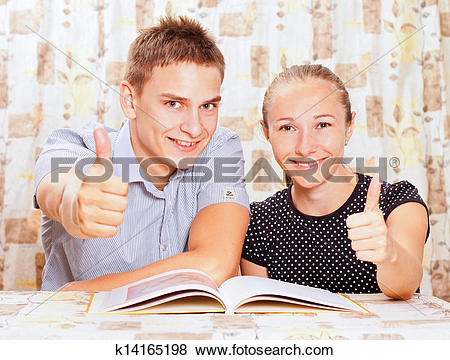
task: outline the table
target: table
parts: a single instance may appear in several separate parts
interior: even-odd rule
[[[450,303],[431,296],[416,294],[408,301],[391,300],[382,294],[361,294],[348,296],[369,310],[372,314],[319,312],[298,314],[258,314],[236,315],[213,314],[127,315],[89,315],[84,313],[90,298],[90,292],[38,292],[0,291],[0,339],[129,339],[180,340],[232,339],[241,340],[266,339],[276,340],[319,339],[450,339]]]

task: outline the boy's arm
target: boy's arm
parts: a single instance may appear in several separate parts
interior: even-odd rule
[[[50,218],[61,223],[67,232],[71,235],[78,238],[109,237],[114,236],[123,219],[123,213],[127,207],[128,183],[123,183],[121,179],[114,175],[101,182],[84,182],[72,167],[68,173],[58,174],[58,181],[51,181],[52,173],[45,175],[39,183],[36,190],[36,200],[42,212]],[[88,171],[87,176],[99,177],[105,173],[105,169],[102,163],[111,157],[111,145],[106,131],[102,128],[96,128],[94,134],[97,160]]]
[[[188,243],[189,247],[188,251],[154,263],[133,271],[122,273],[104,275],[94,279],[66,284],[59,290],[70,291],[105,291],[164,272],[177,269],[197,269],[208,273],[218,285],[227,279],[238,274],[239,263],[242,246],[249,220],[249,211],[244,206],[234,203],[217,203],[203,208],[195,217],[191,228]]]

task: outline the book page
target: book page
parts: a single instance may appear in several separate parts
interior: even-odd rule
[[[226,281],[221,285],[219,289],[226,304],[228,309],[235,310],[241,305],[248,302],[252,298],[259,296],[271,296],[271,299],[280,301],[292,299],[301,300],[305,304],[325,305],[325,307],[338,309],[358,311],[364,311],[362,308],[345,297],[326,290],[289,283],[273,279],[251,276],[237,276]]]
[[[213,280],[209,278],[207,274],[197,270],[185,269],[168,272],[161,274],[129,284],[111,291],[104,298],[101,308],[105,311],[110,311],[136,304],[165,295],[173,293],[179,293],[184,292],[183,297],[189,296],[189,291],[202,291],[211,294],[221,303],[220,295],[217,287]]]
[[[301,303],[303,302],[294,300],[290,301],[274,301],[271,299],[266,300],[257,298],[258,300],[243,304],[238,307],[235,311],[236,314],[253,313],[321,313],[325,312],[336,311],[336,308],[328,308],[323,305],[317,305],[313,306],[309,304],[307,305]]]
[[[98,293],[94,294],[90,305],[86,312],[90,314],[122,314],[138,314],[191,313],[224,313],[225,309],[224,304],[218,301],[213,295],[203,292],[199,292],[191,291],[186,299],[183,294],[167,295],[126,307],[121,308],[107,312],[101,312],[104,310],[98,306],[99,302],[101,306],[102,298],[108,293]]]

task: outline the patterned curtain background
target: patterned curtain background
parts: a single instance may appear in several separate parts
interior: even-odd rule
[[[271,79],[284,68],[293,64],[320,63],[332,68],[347,84],[356,116],[356,129],[347,149],[347,156],[363,157],[366,166],[378,166],[380,157],[387,158],[388,182],[406,179],[415,184],[428,204],[431,214],[431,235],[426,245],[422,291],[450,300],[450,209],[450,108],[450,92],[446,91],[450,78],[450,1],[424,0],[285,0],[275,1],[212,0],[166,1],[155,0],[115,1],[110,0],[18,1],[0,0],[0,111],[1,127],[0,150],[0,290],[40,288],[44,258],[39,235],[40,211],[32,209],[34,163],[49,133],[57,127],[77,127],[92,119],[118,129],[123,118],[119,104],[118,86],[122,78],[129,43],[136,37],[136,29],[154,24],[161,15],[184,14],[197,19],[213,32],[225,56],[227,65],[219,123],[239,133],[243,144],[249,178],[256,174],[250,170],[257,159],[264,158],[276,168],[270,149],[258,124],[263,94]],[[248,182],[247,187],[251,200],[261,200],[279,189],[283,185]]]

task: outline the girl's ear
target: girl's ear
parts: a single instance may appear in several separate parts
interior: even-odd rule
[[[356,113],[353,111],[351,114],[351,120],[350,124],[347,125],[346,130],[346,134],[345,136],[346,140],[345,142],[347,143],[351,137],[354,129],[354,126]]]

